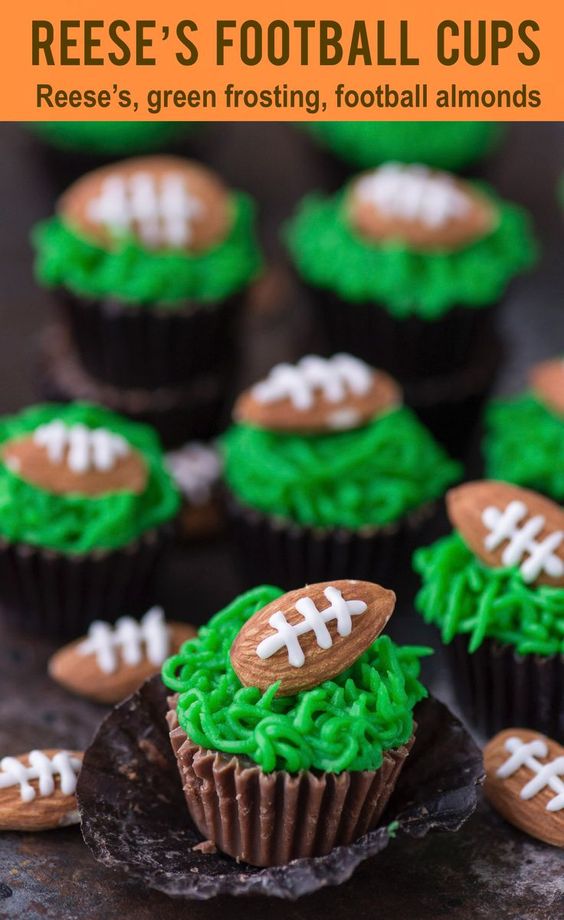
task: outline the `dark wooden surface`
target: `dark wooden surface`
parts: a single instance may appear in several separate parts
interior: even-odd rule
[[[484,804],[457,835],[437,834],[418,842],[396,839],[382,855],[362,867],[347,885],[317,893],[296,903],[241,899],[194,903],[172,901],[96,864],[83,844],[77,828],[40,835],[0,834],[0,918],[106,920],[117,916],[134,920],[189,918],[205,920],[227,915],[237,920],[250,916],[290,920],[408,917],[417,920],[560,920],[564,915],[564,854],[512,830]],[[499,383],[501,391],[520,387],[527,364],[564,348],[564,248],[562,220],[555,202],[555,184],[564,166],[564,131],[557,124],[513,127],[503,150],[485,167],[484,174],[507,195],[526,204],[535,216],[545,253],[540,269],[515,287],[501,319],[508,352]],[[56,186],[35,146],[18,126],[0,126],[0,284],[0,413],[16,409],[36,399],[34,368],[38,332],[48,318],[48,300],[33,284],[28,236],[32,222],[51,211]],[[261,223],[268,254],[275,265],[282,263],[275,231],[301,193],[332,180],[306,139],[286,125],[211,127],[200,148],[234,182],[257,194],[261,207]],[[35,746],[86,746],[104,710],[69,696],[50,682],[44,670],[50,644],[0,632],[0,754],[17,753]],[[250,380],[273,362],[303,350],[312,340],[305,300],[290,285],[268,309],[259,302],[247,322],[244,374]],[[178,603],[185,618],[200,623],[239,589],[230,545],[222,542],[177,553],[171,567],[171,579],[187,587]],[[404,606],[392,630],[399,640],[435,643],[435,637]],[[451,701],[439,653],[428,666],[427,679],[436,696]]]

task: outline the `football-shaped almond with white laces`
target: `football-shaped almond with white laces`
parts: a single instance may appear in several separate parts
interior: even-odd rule
[[[425,166],[416,164],[388,163],[355,179],[350,185],[347,198],[347,209],[350,222],[360,235],[371,242],[402,241],[413,249],[423,251],[441,250],[452,251],[468,245],[491,232],[497,221],[495,209],[486,196],[469,183],[447,173],[432,170]]]
[[[32,750],[21,756],[6,756],[0,759],[0,831],[38,831],[76,824],[80,822],[75,794],[77,779],[81,767],[83,754],[76,751],[64,751],[56,749]]]
[[[57,494],[74,493],[93,497],[123,490],[141,494],[147,483],[147,469],[141,454],[131,446],[123,436],[102,428],[91,429],[81,424],[66,425],[63,421],[57,419],[39,427],[29,435],[6,442],[2,450],[2,459],[8,468],[26,481],[46,491]]]
[[[132,238],[151,251],[174,250],[201,252],[221,243],[229,233],[233,216],[229,191],[215,174],[198,163],[172,156],[157,156],[130,159],[101,168],[82,177],[69,188],[60,199],[58,211],[64,223],[93,242],[103,247],[111,247],[117,239]]]
[[[532,730],[521,728],[509,728],[501,732],[489,741],[484,750],[484,764],[486,772],[484,791],[493,807],[510,823],[539,840],[560,847],[564,847],[564,747],[553,740]]]
[[[532,388],[539,401],[545,405],[549,410],[560,416],[564,416],[564,358],[559,358],[539,363],[532,368],[529,375]]]
[[[305,433],[326,433],[356,428],[402,404],[402,394],[399,385],[386,373],[372,368],[356,357],[346,354],[337,354],[330,358],[308,355],[294,364],[281,364],[274,367],[266,378],[242,394],[236,402],[233,414],[235,420],[274,431]]]
[[[196,629],[188,624],[165,621],[162,609],[155,606],[140,621],[127,617],[120,618],[114,625],[98,620],[92,624],[87,635],[61,648],[49,661],[49,673],[53,679],[70,691],[98,702],[109,704],[117,703],[136,690],[145,679],[158,671],[166,658],[177,651],[183,643],[196,635]]]
[[[468,546],[483,562],[492,567],[518,567],[525,583],[564,586],[564,509],[554,502],[532,491],[499,481],[484,480],[465,484],[449,491],[447,495],[447,507],[450,520]]]
[[[355,580],[335,580],[311,585],[289,592],[255,613],[240,630],[232,646],[230,655],[233,668],[243,685],[257,687],[263,691],[279,680],[278,696],[290,696],[311,688],[342,673],[355,662],[383,630],[394,610],[396,598],[394,592],[372,583]]]

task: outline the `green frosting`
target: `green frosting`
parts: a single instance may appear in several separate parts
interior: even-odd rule
[[[529,392],[515,399],[494,401],[488,408],[486,414],[487,429],[483,444],[488,478],[504,480],[538,491],[558,501],[564,501],[564,418],[559,417],[544,406]]]
[[[59,419],[69,425],[80,423],[90,428],[103,427],[121,435],[142,454],[148,473],[148,480],[144,491],[140,494],[124,491],[93,497],[76,494],[53,494],[23,480],[0,460],[0,535],[12,542],[19,542],[73,554],[82,554],[98,549],[115,549],[129,544],[145,532],[170,520],[176,515],[179,505],[179,494],[165,467],[157,436],[150,428],[129,421],[103,408],[85,403],[76,403],[65,405],[49,404],[32,407],[17,415],[0,419],[0,445],[31,433],[40,425]]]
[[[380,636],[353,666],[340,675],[294,697],[275,698],[278,682],[262,693],[256,688],[242,686],[231,665],[229,654],[232,643],[244,623],[257,611],[284,593],[276,587],[261,586],[241,595],[200,629],[197,638],[186,642],[178,653],[165,662],[162,673],[164,683],[171,690],[180,694],[177,707],[179,723],[192,741],[202,747],[248,758],[268,773],[278,768],[293,773],[309,769],[338,773],[347,770],[377,770],[381,765],[383,751],[399,747],[413,734],[413,707],[427,692],[419,682],[420,658],[431,653],[431,649],[398,646],[387,636]]]
[[[399,241],[378,244],[365,241],[352,229],[346,216],[344,203],[346,188],[328,199],[315,194],[305,198],[287,229],[287,242],[297,270],[304,280],[313,286],[330,290],[354,306],[355,302],[374,301],[384,306],[398,320],[414,315],[426,320],[435,320],[457,305],[476,308],[494,304],[503,294],[510,280],[521,271],[532,266],[536,257],[536,247],[527,214],[522,208],[498,199],[491,190],[480,186],[492,201],[498,213],[499,221],[495,229],[487,236],[462,249],[451,252],[415,252]]]
[[[485,638],[495,639],[504,644],[515,646],[520,654],[550,655],[564,652],[564,589],[550,586],[529,586],[525,584],[517,567],[494,569],[483,564],[466,546],[457,532],[428,547],[417,550],[414,556],[414,567],[422,576],[423,586],[416,598],[416,605],[426,622],[439,626],[444,643],[449,643],[458,634],[468,635],[470,653],[477,650]]]
[[[306,526],[358,528],[373,525],[380,526],[395,522],[411,511],[439,497],[461,474],[461,466],[450,459],[407,407],[400,407],[355,430],[312,436],[278,433],[242,424],[233,425],[222,438],[226,480],[233,494],[244,504],[272,515],[292,520]]]
[[[254,206],[249,196],[235,192],[232,197],[234,216],[232,228],[227,238],[217,246],[204,252],[193,254],[176,250],[149,252],[131,238],[118,239],[111,250],[102,248],[80,236],[57,216],[40,223],[34,229],[33,240],[37,253],[35,269],[39,282],[48,287],[62,286],[78,295],[99,298],[117,298],[125,304],[147,304],[172,309],[180,303],[191,299],[210,304],[223,300],[238,292],[254,278],[260,267],[260,255],[254,232]]]
[[[317,122],[308,124],[307,128],[319,141],[337,155],[358,168],[370,168],[387,161],[420,162],[436,168],[456,171],[463,169],[486,154],[495,146],[503,132],[502,126],[494,123],[473,122]]]
[[[121,122],[117,121],[101,122],[64,122],[37,122],[29,124],[29,128],[45,142],[58,149],[89,154],[108,156],[130,155],[155,151],[165,148],[170,143],[192,130],[193,124],[178,122]]]

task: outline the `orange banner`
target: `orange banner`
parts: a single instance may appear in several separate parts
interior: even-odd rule
[[[1,77],[0,118],[4,120],[413,120],[564,120],[564,74],[563,70],[564,6],[551,0],[500,0],[496,3],[406,0],[402,3],[358,1],[353,6],[328,0],[287,0],[275,14],[266,12],[264,0],[216,0],[214,4],[159,3],[154,0],[82,0],[28,0],[23,4],[9,4],[4,12],[1,33]]]

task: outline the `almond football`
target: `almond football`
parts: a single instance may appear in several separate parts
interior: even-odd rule
[[[484,750],[484,762],[486,773],[484,791],[493,807],[510,823],[539,840],[560,847],[564,847],[564,748],[556,742],[532,730],[521,728],[509,728],[501,732],[489,741]]]
[[[290,696],[311,688],[342,673],[355,662],[383,630],[394,610],[396,598],[394,592],[372,583],[354,580],[337,580],[310,585],[287,593],[255,613],[240,630],[232,646],[230,655],[233,668],[243,685],[257,687],[263,691],[279,680],[278,696]]]
[[[529,375],[532,388],[539,401],[551,411],[560,416],[564,416],[564,358],[559,358],[538,363],[531,370]]]
[[[119,239],[133,239],[150,251],[183,250],[189,252],[202,252],[222,242],[230,230],[232,211],[229,192],[217,176],[201,164],[170,156],[156,156],[130,159],[99,169],[82,177],[67,190],[60,200],[58,210],[64,222],[78,233],[102,247],[109,248]]]
[[[166,622],[161,608],[153,608],[139,621],[126,617],[122,618],[114,625],[99,621],[92,624],[88,635],[65,646],[53,655],[49,662],[49,673],[54,680],[72,692],[101,703],[110,704],[117,703],[136,690],[144,680],[158,671],[166,658],[177,651],[184,642],[196,636],[196,629],[189,624]]]
[[[40,831],[80,823],[75,793],[77,777],[80,770],[83,756],[82,752],[47,749],[33,751],[17,757],[3,757],[0,761],[0,831],[14,830],[19,831]]]
[[[453,251],[469,245],[492,231],[497,220],[495,209],[486,196],[469,183],[447,173],[431,170],[420,164],[388,163],[355,179],[349,187],[347,202],[349,219],[353,227],[362,237],[373,242],[402,242],[415,251]]]
[[[45,491],[55,494],[78,494],[94,497],[120,491],[126,491],[139,494],[145,489],[148,475],[145,462],[140,453],[130,445],[124,437],[103,428],[91,429],[81,424],[67,425],[58,418],[44,425],[40,426],[29,435],[10,440],[3,446],[1,457],[8,468],[21,478]]]
[[[492,567],[518,567],[525,583],[564,586],[564,509],[550,500],[534,492],[503,482],[484,480],[466,484],[449,491],[447,495],[447,507],[450,520],[468,546],[483,562]]]
[[[235,420],[274,431],[318,434],[357,428],[402,403],[402,394],[399,385],[386,373],[373,369],[357,358],[346,354],[339,354],[328,359],[312,355],[304,357],[294,365],[284,364],[275,366],[266,378],[242,394],[236,402],[233,415]]]

